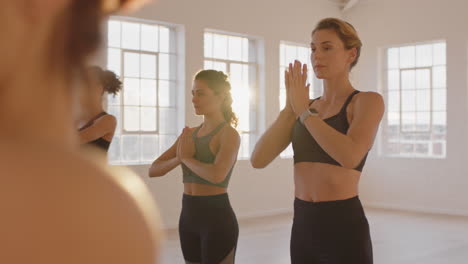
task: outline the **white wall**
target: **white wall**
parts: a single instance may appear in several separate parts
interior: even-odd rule
[[[157,2],[146,7],[133,16],[145,19],[161,21],[183,25],[185,33],[185,83],[186,95],[190,95],[191,85],[191,80],[194,74],[203,67],[203,33],[206,28],[246,34],[261,38],[264,42],[265,56],[264,87],[266,92],[259,96],[265,96],[266,105],[260,127],[270,124],[275,119],[278,112],[279,80],[279,45],[281,40],[308,44],[310,40],[310,33],[316,23],[324,17],[341,17],[338,7],[324,0],[289,0],[285,1],[271,0],[239,0],[235,1],[223,0],[158,0]],[[286,160],[277,159],[268,168],[261,170],[252,169],[249,161],[239,160],[233,173],[229,190],[232,204],[239,218],[256,216],[285,211],[292,211],[293,193],[292,159]],[[160,208],[166,227],[172,228],[177,227],[183,189],[180,167],[164,177],[149,179],[147,175],[148,166],[132,166],[134,170],[141,175],[150,188]],[[186,96],[185,100],[186,108],[186,124],[193,126],[200,124],[201,119],[194,116],[190,96]]]
[[[446,159],[415,159],[389,158],[378,156],[375,149],[372,153],[361,182],[361,196],[367,205],[425,211],[468,215],[468,165],[467,149],[468,145],[467,108],[467,55],[468,17],[465,13],[468,9],[468,0],[361,0],[359,4],[345,13],[344,18],[353,24],[359,32],[364,45],[360,62],[354,72],[354,82],[360,90],[378,90],[380,70],[379,71],[378,55],[379,49],[386,46],[445,39],[447,43],[447,71],[448,107],[447,111],[448,135]]]

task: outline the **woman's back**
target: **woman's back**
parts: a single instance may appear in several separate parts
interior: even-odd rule
[[[138,176],[126,171],[111,175],[106,167],[86,159],[76,152],[68,151],[59,147],[26,144],[2,138],[0,142],[0,207],[2,218],[0,226],[0,263],[149,263],[155,263],[157,255],[157,247],[160,237],[158,227],[159,219],[150,194]]]

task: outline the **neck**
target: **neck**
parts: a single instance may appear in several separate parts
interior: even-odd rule
[[[89,115],[87,118],[88,120],[95,117],[97,115],[103,112],[104,112],[104,110],[102,104],[102,97],[100,97],[98,102],[98,100],[97,100],[91,104],[88,110],[89,111]]]
[[[205,114],[204,116],[204,120],[203,125],[204,126],[210,129],[213,129],[221,123],[225,121],[223,114],[221,112],[217,111],[217,112],[209,114]]]
[[[349,76],[348,74],[344,74],[334,78],[326,79],[325,78],[323,82],[324,86],[324,90],[323,93],[322,100],[327,101],[332,101],[332,102],[343,97],[347,97],[354,89],[349,80]]]

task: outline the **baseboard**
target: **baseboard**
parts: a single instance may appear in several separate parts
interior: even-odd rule
[[[292,207],[290,208],[281,208],[272,210],[268,210],[259,212],[250,213],[242,214],[238,214],[237,216],[238,220],[246,220],[254,218],[258,218],[265,217],[273,216],[283,214],[288,214],[293,213],[293,209]]]
[[[386,203],[372,202],[363,202],[363,206],[366,207],[380,209],[399,210],[397,211],[415,212],[420,213],[437,214],[444,215],[461,216],[468,217],[468,211],[460,210],[449,209],[435,208],[425,207],[409,206],[405,206],[393,204]]]

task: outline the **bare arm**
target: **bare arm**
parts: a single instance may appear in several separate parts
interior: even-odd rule
[[[224,180],[236,161],[240,144],[240,139],[239,135],[235,129],[228,127],[222,132],[220,140],[220,148],[216,156],[214,163],[210,164],[204,163],[194,159],[192,155],[182,155],[181,160],[187,167],[199,176],[204,179],[210,182],[215,183],[220,183],[224,181]],[[187,135],[191,138],[191,134]]]
[[[179,140],[178,138],[175,143],[165,152],[152,163],[152,165],[149,170],[149,177],[158,177],[163,176],[175,168],[181,163],[178,157],[177,156],[177,148]]]
[[[289,92],[288,91],[286,97],[285,108],[280,113],[278,117],[275,121],[260,138],[256,144],[250,160],[253,167],[256,168],[265,168],[270,163],[290,144],[292,136],[292,131],[296,118],[295,114],[292,107],[289,96]],[[285,83],[287,91],[290,85],[288,82],[288,74],[285,70]]]
[[[110,134],[112,135],[114,134],[117,122],[115,117],[111,115],[105,115],[98,119],[90,126],[80,131],[79,130],[79,134],[80,144],[84,144],[106,136]]]
[[[380,94],[369,92],[356,95],[356,100],[353,109],[353,119],[347,134],[342,134],[331,127],[318,117],[311,117],[305,120],[305,125],[309,132],[316,140],[319,145],[333,158],[344,167],[351,169],[357,167],[372,146],[381,120],[384,113],[384,103]]]
[[[296,118],[293,111],[289,109],[285,109],[280,112],[278,117],[275,121],[265,132],[260,138],[256,144],[250,160],[253,167],[256,168],[264,168],[270,163],[290,144],[292,135],[292,131]]]

